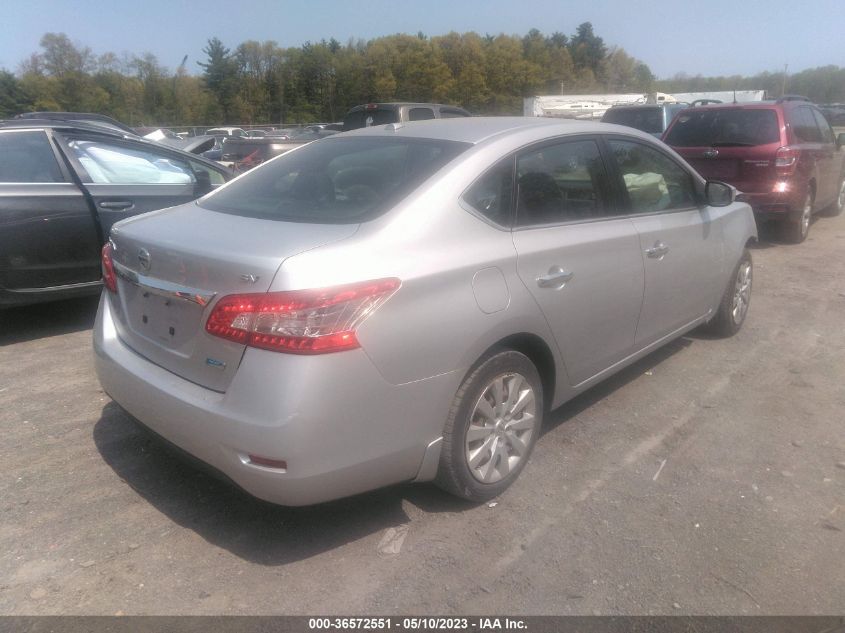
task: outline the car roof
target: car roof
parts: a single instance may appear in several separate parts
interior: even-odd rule
[[[661,102],[663,103],[633,104],[617,104],[612,106],[609,110],[631,110],[635,109],[662,108],[673,106],[680,106],[687,107],[690,105],[685,102]]]
[[[114,139],[127,139],[137,143],[149,145],[151,147],[168,150],[205,164],[212,165],[218,170],[222,167],[219,163],[205,158],[200,155],[187,152],[176,146],[149,140],[133,134],[122,132],[109,125],[103,124],[90,120],[60,120],[50,119],[44,120],[28,118],[0,120],[0,130],[41,130],[50,129],[63,131],[80,132],[87,134],[93,134]]]
[[[0,120],[0,129],[70,129],[101,134],[119,138],[141,139],[135,134],[121,130],[106,122],[101,122],[94,120],[67,120],[50,118],[46,119],[28,118]]]
[[[547,131],[548,136],[572,134],[617,133],[640,137],[653,141],[653,137],[632,128],[594,121],[537,117],[469,117],[463,118],[429,119],[429,120],[381,125],[357,129],[328,137],[327,140],[357,136],[387,136],[463,142],[473,144],[479,144],[491,138],[541,131]]]
[[[350,108],[349,112],[365,109],[369,106],[386,107],[396,107],[409,106],[451,108],[459,110],[466,111],[465,109],[459,106],[438,103],[426,102],[369,102],[371,103],[361,104]]]
[[[783,101],[777,100],[764,100],[760,101],[755,101],[733,102],[696,106],[689,108],[692,110],[707,110],[730,109],[766,109],[789,108],[799,106],[812,106],[817,107],[815,104],[808,101],[790,100]]]

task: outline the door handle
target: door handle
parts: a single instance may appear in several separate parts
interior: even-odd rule
[[[661,241],[657,241],[654,246],[645,250],[645,252],[649,258],[661,260],[670,250],[668,246]]]
[[[536,279],[537,285],[542,288],[550,288],[559,289],[563,288],[565,284],[573,278],[574,273],[565,270],[559,266],[552,266],[549,270],[547,275],[541,276]]]
[[[134,207],[134,202],[127,200],[120,200],[118,201],[102,201],[98,204],[101,208],[109,210],[128,210]]]

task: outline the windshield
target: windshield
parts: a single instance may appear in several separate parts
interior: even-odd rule
[[[731,147],[754,146],[779,142],[780,135],[777,115],[774,109],[761,109],[719,108],[706,110],[689,110],[678,115],[675,123],[664,140],[669,146],[682,147],[713,146]]]
[[[244,176],[225,188],[201,200],[200,206],[211,210],[249,217],[287,221],[330,224],[357,223],[371,219],[386,211],[470,145],[456,142],[384,137],[326,139],[307,145]]]

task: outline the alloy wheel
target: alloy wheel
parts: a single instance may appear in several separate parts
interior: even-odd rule
[[[740,266],[737,275],[735,285],[735,290],[733,298],[731,314],[733,320],[736,325],[742,324],[747,312],[750,300],[752,281],[752,264],[748,261],[744,261]]]
[[[527,455],[536,426],[536,399],[534,391],[527,379],[519,373],[507,373],[495,377],[483,390],[471,413],[469,426],[466,433],[465,448],[466,461],[472,476],[481,483],[489,484],[497,482],[506,477]]]

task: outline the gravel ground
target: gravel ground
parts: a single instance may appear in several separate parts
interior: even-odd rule
[[[93,373],[90,342],[96,299],[0,312],[0,511],[0,614],[350,614],[437,613],[492,614],[841,614],[845,597],[845,217],[817,220],[806,243],[795,247],[763,240],[755,251],[755,292],[745,329],[731,340],[713,340],[697,332],[669,345],[553,413],[528,468],[514,486],[494,504],[475,506],[452,499],[431,486],[400,486],[317,507],[289,509],[264,504],[192,468],[151,439],[103,394]]]

